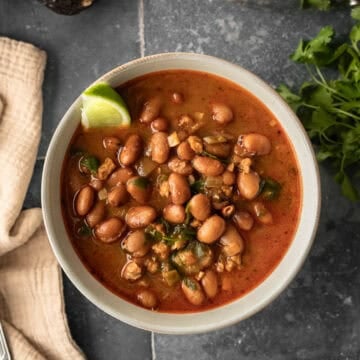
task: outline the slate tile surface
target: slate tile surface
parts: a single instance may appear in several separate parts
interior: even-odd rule
[[[34,0],[0,0],[0,34],[31,42],[45,49],[49,55],[44,85],[44,112],[43,131],[39,155],[24,207],[40,206],[40,187],[43,159],[52,134],[65,110],[82,90],[100,75],[118,64],[140,56],[169,51],[181,51],[200,52],[220,57],[243,66],[252,71],[274,86],[285,80],[291,85],[299,85],[305,78],[305,71],[287,60],[300,38],[314,36],[323,25],[332,24],[340,34],[346,34],[352,23],[345,8],[325,13],[314,11],[298,11],[298,0],[106,0],[99,0],[93,8],[73,17],[57,16]],[[342,198],[328,167],[321,167],[323,203],[319,230],[309,257],[300,273],[282,295],[268,307],[250,319],[228,328],[207,334],[188,336],[153,335],[153,349],[150,333],[133,328],[113,319],[88,302],[64,276],[64,289],[69,325],[75,340],[90,359],[155,359],[160,360],[177,359],[306,360],[360,360],[360,274],[359,265],[360,243],[360,207]],[[143,23],[143,36],[137,32]]]

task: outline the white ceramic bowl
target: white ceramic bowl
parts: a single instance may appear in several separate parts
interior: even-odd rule
[[[320,205],[320,196],[319,173],[311,144],[299,120],[279,95],[258,77],[238,66],[217,58],[204,55],[183,53],[166,53],[142,58],[118,67],[101,77],[98,81],[106,81],[114,87],[142,75],[152,72],[173,69],[188,69],[211,73],[230,80],[251,92],[274,114],[290,138],[300,166],[303,194],[300,221],[293,241],[285,256],[273,272],[260,285],[243,297],[224,306],[203,312],[187,314],[171,314],[148,311],[123,300],[108,290],[89,273],[79,259],[72,246],[63,223],[60,202],[60,179],[62,162],[71,137],[79,123],[81,101],[78,97],[63,117],[50,143],[45,162],[42,180],[42,202],[45,225],[53,251],[66,274],[78,289],[92,302],[104,311],[118,319],[136,327],[157,332],[172,334],[199,333],[225,327],[248,317],[265,307],[281,293],[298,272],[308,253],[315,235],[319,217]]]

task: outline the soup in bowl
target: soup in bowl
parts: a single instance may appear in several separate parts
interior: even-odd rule
[[[154,331],[173,333],[201,332],[225,326],[245,318],[265,306],[289,283],[300,267],[311,245],[318,219],[320,196],[318,173],[311,146],[297,118],[275,92],[254,75],[239,67],[215,58],[194,54],[164,54],[138,60],[122,66],[103,76],[96,84],[108,83],[122,98],[131,120],[124,125],[88,127],[86,122],[81,122],[82,98],[78,99],[64,116],[50,145],[44,169],[42,194],[45,223],[54,252],[67,275],[88,298],[108,313],[130,324]]]

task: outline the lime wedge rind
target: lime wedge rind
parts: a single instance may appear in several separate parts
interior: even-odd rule
[[[81,119],[82,125],[87,128],[114,126],[129,126],[131,122],[130,115],[125,102],[121,97],[111,86],[106,83],[98,83],[89,87],[83,92],[82,97],[83,106],[81,110],[82,115]]]

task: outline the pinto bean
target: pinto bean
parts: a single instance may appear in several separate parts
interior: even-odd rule
[[[126,202],[128,198],[128,194],[126,189],[126,185],[122,184],[120,184],[112,188],[108,193],[108,202],[110,205],[115,207],[125,203]]]
[[[220,243],[222,247],[222,252],[223,252],[225,256],[234,256],[243,252],[244,248],[244,240],[234,226],[230,224],[228,224],[225,231],[221,237],[220,238]]]
[[[210,144],[206,144],[205,142],[205,150],[209,153],[215,156],[222,158],[226,158],[230,155],[231,149],[231,145],[228,143]]]
[[[95,197],[95,192],[94,190],[91,186],[87,185],[82,188],[77,194],[75,203],[75,207],[76,213],[80,216],[84,216],[89,212],[93,205]]]
[[[266,155],[270,153],[271,149],[271,143],[269,139],[265,136],[260,134],[254,133],[249,133],[251,134],[241,135],[239,138],[239,142],[241,146],[245,149],[247,153],[254,155]]]
[[[204,148],[202,139],[197,136],[192,136],[194,135],[187,137],[187,141],[190,147],[196,154],[200,154],[203,152],[203,148]]]
[[[111,188],[119,184],[126,184],[129,179],[135,176],[135,173],[133,169],[124,167],[126,168],[121,168],[113,172],[111,175],[108,179],[106,183],[109,188]]]
[[[105,215],[105,203],[102,201],[98,201],[88,214],[87,213],[86,220],[87,224],[92,228],[94,227],[102,221]]]
[[[143,274],[143,270],[141,266],[134,261],[130,261],[126,263],[122,269],[121,273],[121,277],[125,278],[127,280],[131,281],[135,281],[139,279],[142,275]]]
[[[177,153],[178,157],[182,160],[192,160],[195,156],[195,152],[187,141],[184,141],[180,143],[177,148]]]
[[[232,219],[234,223],[237,227],[240,230],[250,231],[253,226],[254,222],[254,220],[250,213],[246,211],[236,211]]]
[[[248,172],[250,173],[241,172],[238,174],[237,181],[237,185],[241,196],[242,195],[245,199],[252,200],[258,195],[260,187],[260,181],[261,181],[259,176],[256,172],[252,171]]]
[[[176,173],[171,173],[168,179],[169,188],[170,194],[170,198],[173,204],[177,205],[181,205],[188,201],[191,196],[191,193],[189,185],[186,178],[182,175],[180,175]]]
[[[120,142],[119,138],[118,138],[114,136],[105,136],[103,140],[103,147],[107,150],[112,151],[110,152],[115,152],[119,150],[121,142]]]
[[[141,257],[146,255],[150,249],[150,243],[147,241],[144,230],[138,230],[130,232],[129,232],[127,236],[122,242],[122,248],[126,251],[130,253],[134,257]]]
[[[160,117],[158,118],[157,118],[151,122],[151,128],[153,132],[163,132],[168,130],[168,123],[166,119]]]
[[[141,137],[137,134],[131,134],[127,139],[124,146],[119,155],[119,162],[123,165],[125,166],[129,166],[135,163],[141,155],[143,150],[143,143]]]
[[[168,137],[167,133],[163,132],[157,132],[152,135],[150,142],[151,157],[153,161],[158,163],[161,164],[165,163],[167,160],[169,155],[170,149],[167,137]]]
[[[175,92],[171,95],[171,99],[173,103],[178,104],[182,104],[184,100],[183,95],[181,93]]]
[[[218,281],[217,276],[214,271],[210,270],[207,270],[204,276],[201,280],[201,283],[204,290],[208,298],[213,298],[217,295],[218,291]]]
[[[105,243],[110,243],[114,242],[121,236],[125,229],[125,225],[121,219],[114,217],[105,220],[96,226],[95,230],[95,234],[98,239]]]
[[[193,160],[193,167],[200,173],[206,176],[216,176],[220,175],[224,172],[224,168],[223,164],[219,161],[205,156],[198,156],[197,154]]]
[[[212,116],[213,120],[222,125],[226,125],[227,124],[233,120],[233,113],[230,107],[222,103],[213,103],[211,107],[212,111]]]
[[[190,303],[197,306],[202,304],[205,300],[205,296],[201,288],[199,283],[194,279],[185,277],[187,278],[182,279],[181,286],[182,290],[185,296]]]
[[[211,210],[211,206],[210,201],[206,195],[200,193],[195,195],[194,195],[189,202],[188,206],[189,208],[190,213],[192,214],[194,218],[200,221],[204,221],[210,216]]]
[[[272,215],[268,209],[260,202],[255,202],[253,205],[254,212],[258,221],[262,223],[263,224],[268,225],[273,223],[273,219]]]
[[[151,291],[147,289],[142,289],[144,290],[140,290],[137,295],[137,299],[142,306],[149,309],[154,309],[157,307],[158,301],[158,300],[155,294]]]
[[[165,219],[166,220],[171,223],[178,224],[184,223],[186,216],[185,210],[183,206],[179,205],[170,204],[165,207],[163,211],[163,215]]]
[[[174,157],[168,162],[168,166],[171,171],[179,174],[187,176],[192,174],[193,170],[192,166],[191,165],[188,161],[184,160],[180,160],[179,158],[175,157]]]
[[[147,226],[153,222],[156,219],[157,215],[156,211],[153,207],[149,206],[136,206],[131,208],[130,208],[125,217],[126,222],[129,227],[135,229],[139,228],[143,228]]]
[[[132,197],[134,199],[139,203],[141,204],[145,204],[149,199],[151,195],[151,185],[149,180],[145,177],[136,176],[129,179],[126,184],[126,189],[128,192]]]
[[[140,122],[143,123],[148,124],[159,116],[160,110],[161,102],[159,98],[153,97],[148,100],[144,103],[142,111],[140,117]]]
[[[230,171],[226,170],[222,175],[223,183],[224,185],[229,186],[233,185],[235,183],[236,179],[236,177],[234,173]]]
[[[197,232],[197,239],[201,242],[208,244],[214,243],[217,240],[221,237],[225,230],[226,226],[225,220],[221,217],[217,215],[213,215],[204,222],[200,227]]]

